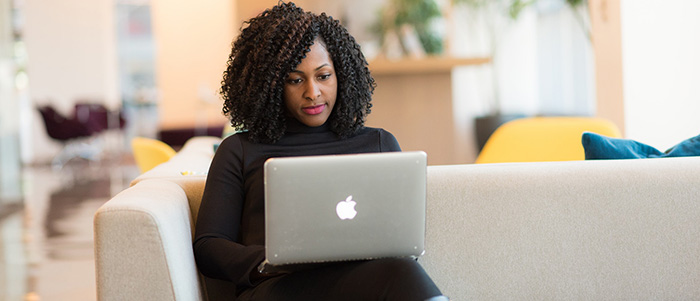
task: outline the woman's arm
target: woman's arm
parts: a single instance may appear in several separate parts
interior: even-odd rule
[[[193,245],[196,262],[199,269],[204,275],[214,278],[228,280],[243,286],[248,286],[252,285],[249,275],[264,258],[264,246],[259,245],[247,246],[240,244],[240,229],[243,206],[245,199],[244,181],[241,144],[239,138],[234,135],[225,139],[217,150],[212,161],[207,178],[197,220]]]

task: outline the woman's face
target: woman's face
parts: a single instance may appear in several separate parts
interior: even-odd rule
[[[322,43],[318,40],[316,40],[305,57],[297,67],[290,73],[285,81],[284,88],[284,100],[288,113],[302,123],[311,127],[317,127],[323,125],[329,117],[333,109],[336,100],[337,92],[337,80],[334,66],[329,54]]]

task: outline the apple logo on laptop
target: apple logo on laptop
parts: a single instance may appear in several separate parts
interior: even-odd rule
[[[351,195],[347,197],[345,201],[342,201],[337,204],[336,208],[336,212],[338,216],[341,220],[353,219],[356,216],[357,212],[355,209],[356,202],[352,200],[352,195]]]

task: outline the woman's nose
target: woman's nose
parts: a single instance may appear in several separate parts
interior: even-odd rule
[[[308,80],[306,85],[303,97],[306,99],[310,100],[314,100],[320,96],[320,88],[317,82],[316,82],[312,80]]]

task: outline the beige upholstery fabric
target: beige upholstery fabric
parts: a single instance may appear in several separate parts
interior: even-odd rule
[[[700,163],[700,157],[692,158],[609,161],[470,165],[429,167],[428,198],[427,253],[420,261],[445,294],[459,300],[647,300],[652,299],[683,300],[700,299]]]
[[[217,137],[210,137],[195,137],[188,140],[180,151],[169,161],[154,168],[139,176],[131,182],[131,186],[148,179],[163,179],[171,181],[180,185],[185,192],[189,201],[192,216],[196,218],[204,189],[206,177],[214,152],[214,145],[220,143],[221,139]]]
[[[99,209],[94,218],[97,291],[99,300],[198,300],[202,299],[198,277],[193,257],[191,234],[191,218],[185,192],[176,184],[166,180],[152,179],[140,183],[120,193]]]
[[[170,159],[168,163],[162,164],[136,178],[134,181],[135,182],[150,178],[155,178],[174,177],[180,175],[184,171],[188,171],[198,175],[204,175],[208,170],[209,164],[214,153],[214,145],[221,142],[221,139],[217,137],[201,136],[192,138],[185,143],[182,148],[174,157]]]
[[[428,166],[428,198],[426,255],[419,260],[445,294],[453,300],[576,300],[700,299],[700,157],[658,159],[434,166]],[[95,216],[97,282],[99,300],[199,300],[205,293],[214,301],[231,294],[224,281],[198,281],[191,246],[191,221],[201,200],[206,175],[180,175],[182,169],[207,172],[211,153],[193,151],[208,149],[215,140],[204,139],[185,147],[178,156],[136,179],[133,186],[116,196],[102,207]]]

